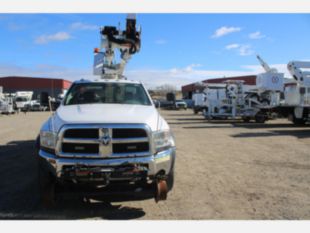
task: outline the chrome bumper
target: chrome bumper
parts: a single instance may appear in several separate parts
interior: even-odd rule
[[[62,158],[58,157],[53,154],[46,152],[42,150],[39,150],[39,156],[47,160],[53,170],[52,172],[54,173],[56,177],[60,178],[62,174],[63,166],[71,165],[72,166],[101,166],[114,167],[122,165],[139,164],[143,164],[148,165],[148,169],[147,176],[154,176],[160,171],[164,170],[166,174],[168,174],[174,162],[175,158],[175,147],[174,147],[157,154],[146,157],[122,158],[89,159],[75,158]]]

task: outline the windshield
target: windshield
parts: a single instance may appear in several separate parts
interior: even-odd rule
[[[23,102],[28,101],[26,97],[17,97],[16,100],[16,102]]]
[[[152,105],[142,85],[141,84],[125,83],[80,83],[78,84],[74,84],[69,90],[66,96],[64,101],[64,105],[89,104],[96,103],[119,104],[127,104],[148,105]]]

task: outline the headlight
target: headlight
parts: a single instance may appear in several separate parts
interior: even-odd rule
[[[161,151],[163,151],[175,146],[174,138],[170,130],[166,130],[162,131],[158,131],[154,133],[153,134],[153,140],[154,152],[157,153]]]
[[[56,140],[57,136],[54,132],[48,131],[41,131],[40,134],[40,144],[43,148],[44,147],[52,149],[55,149],[56,144]]]

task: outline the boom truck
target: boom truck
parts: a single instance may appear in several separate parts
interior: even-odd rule
[[[75,81],[68,90],[56,112],[44,123],[37,138],[39,183],[41,196],[44,203],[54,203],[56,197],[67,193],[68,189],[76,195],[86,198],[98,198],[108,201],[137,200],[153,198],[157,201],[166,200],[168,192],[172,189],[174,181],[175,144],[173,135],[167,123],[158,112],[153,103],[149,94],[143,84],[138,81],[129,81],[123,74],[125,66],[131,56],[139,52],[141,43],[141,30],[137,29],[135,15],[128,14],[126,21],[126,30],[121,30],[111,26],[100,27],[100,35],[101,39],[100,48],[94,49],[94,74],[101,77],[95,81],[85,80]],[[119,63],[114,62],[117,49],[120,55]]]
[[[277,110],[281,115],[287,117],[296,125],[304,125],[310,118],[310,72],[308,71],[310,68],[310,62],[300,61],[292,61],[288,63],[287,68],[294,80],[290,83],[286,83],[284,87],[284,101],[278,106]]]
[[[266,72],[260,75],[263,77],[267,75],[271,77],[269,85],[267,84],[270,90],[267,93],[267,99],[272,107],[272,111],[278,114],[278,115],[286,117],[296,125],[304,125],[310,118],[310,76],[309,78],[310,72],[308,71],[310,68],[310,62],[300,61],[291,61],[287,64],[287,68],[293,78],[293,82],[284,83],[283,81],[279,82],[278,77],[284,80],[284,74],[279,72],[274,68],[270,68],[268,64],[262,60],[258,55],[257,57]],[[264,92],[259,95],[264,97]],[[284,99],[281,99],[281,93],[283,97],[284,95]],[[263,78],[260,80],[269,80]]]
[[[213,84],[207,84],[204,92],[206,95],[206,107],[203,113],[206,119],[243,119],[246,123],[253,119],[258,123],[263,123],[267,120],[273,118],[274,108],[280,104],[280,96],[283,91],[283,86],[284,74],[279,72],[275,69],[270,68],[258,55],[257,58],[262,66],[265,70],[265,73],[258,74],[256,77],[256,84],[254,88],[245,88],[244,81],[240,80],[230,80],[223,83]]]

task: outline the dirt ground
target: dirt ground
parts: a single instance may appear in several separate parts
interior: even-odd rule
[[[200,115],[194,115],[191,110],[185,111],[160,111],[172,128],[176,138],[177,149],[176,170],[176,179],[174,188],[168,197],[167,201],[156,204],[153,200],[115,203],[110,204],[104,202],[84,203],[73,200],[67,200],[54,208],[46,210],[38,205],[38,191],[36,167],[36,160],[34,152],[34,140],[42,123],[47,119],[49,113],[30,113],[11,116],[0,116],[0,219],[7,219],[160,219],[164,220],[169,219],[310,219],[310,126],[296,127],[286,120],[273,120],[265,124],[245,123],[234,121],[219,122],[221,121],[208,122]]]

